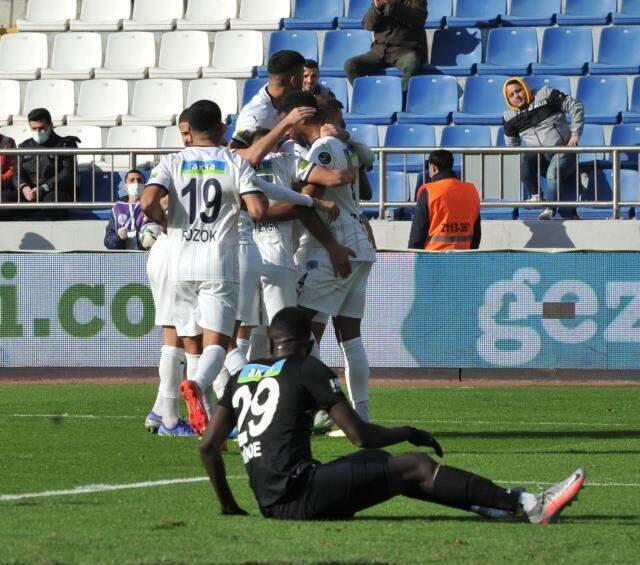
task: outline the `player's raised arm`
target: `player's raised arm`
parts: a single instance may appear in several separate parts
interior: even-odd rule
[[[167,189],[157,184],[148,184],[145,188],[141,197],[140,202],[143,211],[146,216],[163,227],[166,227],[167,221],[167,217],[161,201],[167,194]]]

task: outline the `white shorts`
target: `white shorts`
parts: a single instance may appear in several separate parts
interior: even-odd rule
[[[238,298],[238,284],[230,282],[191,281],[187,282],[175,282],[174,302],[172,311],[178,335],[182,337],[193,337],[201,334],[203,329],[215,332],[227,336],[232,336],[234,331]]]
[[[348,278],[335,277],[331,263],[322,261],[308,260],[299,273],[298,290],[298,305],[328,316],[341,316],[359,319],[363,319],[366,300],[366,290],[368,278],[373,265],[371,262],[352,262],[352,272]]]
[[[295,271],[276,265],[263,263],[256,246],[250,245],[241,245],[239,250],[240,270],[240,294],[238,304],[237,318],[246,325],[251,326],[268,325],[276,314],[283,308],[297,305],[297,294],[296,290],[297,276]]]
[[[155,325],[160,326],[174,326],[172,311],[174,299],[174,284],[169,280],[168,273],[168,240],[166,235],[162,235],[156,242],[149,253],[147,265],[147,274],[154,301],[155,311]]]

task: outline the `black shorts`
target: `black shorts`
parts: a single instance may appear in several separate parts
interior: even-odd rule
[[[317,520],[348,519],[353,517],[355,513],[383,502],[391,498],[388,475],[388,461],[391,456],[387,451],[373,449],[360,451],[325,464],[319,464],[312,467],[299,486],[277,503],[261,510],[264,517],[287,520]]]

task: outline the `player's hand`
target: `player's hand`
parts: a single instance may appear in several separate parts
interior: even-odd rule
[[[353,250],[349,248],[336,243],[336,244],[329,249],[330,260],[332,264],[334,272],[334,276],[342,278],[347,278],[352,272],[350,257],[356,257],[357,255]]]
[[[315,115],[317,109],[310,107],[299,107],[292,110],[284,119],[285,124],[289,126],[294,126]]]
[[[328,200],[324,200],[320,199],[314,197],[313,200],[315,209],[325,212],[328,216],[328,222],[331,223],[337,219],[340,214],[340,210],[336,203]]]
[[[241,508],[237,505],[233,505],[226,507],[222,507],[222,514],[228,516],[249,516],[248,512]]]
[[[339,139],[345,142],[349,139],[350,135],[348,131],[342,128],[336,126],[332,124],[324,124],[321,128],[321,137],[334,137]]]
[[[363,221],[363,224],[365,227],[370,242],[375,250],[377,250],[377,246],[374,233],[372,228],[371,227],[369,220],[366,216],[362,217]]]
[[[581,137],[577,134],[572,134],[567,144],[568,147],[574,147],[578,146],[580,138]]]
[[[444,453],[442,448],[439,443],[431,433],[411,427],[409,427],[410,435],[408,442],[416,446],[432,447],[439,457],[443,457]]]
[[[127,227],[122,227],[117,230],[117,233],[120,239],[124,241],[128,239]]]

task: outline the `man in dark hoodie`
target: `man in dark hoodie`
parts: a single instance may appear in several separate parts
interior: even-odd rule
[[[509,110],[504,113],[505,146],[516,147],[523,143],[529,147],[538,147],[577,146],[584,127],[584,107],[580,101],[558,90],[546,86],[533,92],[525,81],[519,78],[513,78],[506,81],[503,87],[503,93]],[[546,175],[547,186],[542,195],[544,200],[552,201],[559,200],[565,190],[575,185],[569,182],[572,175],[576,174],[575,155],[564,153],[545,153],[540,156],[540,175]],[[524,153],[521,157],[521,175],[525,188],[525,198],[538,201],[538,153]],[[551,220],[555,214],[555,208],[548,207],[541,212],[538,219]],[[572,217],[576,215],[575,208],[561,208],[560,213],[561,217]],[[570,191],[566,190],[567,198],[574,200],[575,194],[571,198]],[[571,116],[571,125],[567,122],[566,113]]]

